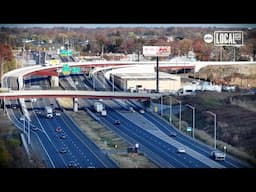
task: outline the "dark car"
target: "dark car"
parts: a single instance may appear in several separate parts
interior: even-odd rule
[[[33,125],[31,127],[33,131],[35,131],[39,130],[39,128]]]
[[[62,148],[59,152],[62,154],[66,153],[68,151],[64,148]]]
[[[66,139],[66,135],[65,134],[61,134],[59,138],[62,139]]]
[[[60,132],[58,133],[62,132],[62,131],[61,127],[57,127],[56,130],[56,132]]]
[[[72,161],[71,161],[68,163],[68,167],[73,168],[79,167],[78,166],[78,164],[76,162]]]
[[[114,124],[116,125],[120,125],[120,121],[119,120],[115,120]]]
[[[172,137],[176,137],[178,135],[174,132],[170,132],[169,136]]]
[[[17,109],[18,108],[18,104],[11,104],[10,108],[11,107],[13,109]]]

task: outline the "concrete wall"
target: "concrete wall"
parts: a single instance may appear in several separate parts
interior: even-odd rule
[[[127,88],[130,89],[132,87],[136,89],[137,84],[143,86],[139,89],[146,89],[155,90],[156,88],[156,80],[127,80]],[[159,91],[162,92],[172,91],[180,89],[181,84],[179,80],[173,80],[167,79],[165,80],[159,80]]]

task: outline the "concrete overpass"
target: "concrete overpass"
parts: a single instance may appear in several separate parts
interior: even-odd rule
[[[121,92],[117,92],[97,91],[89,91],[69,90],[25,90],[15,91],[11,90],[9,91],[0,93],[0,99],[6,99],[13,100],[11,99],[30,98],[83,98],[104,99],[141,99],[148,100],[151,98],[157,98],[161,97],[161,94],[157,93],[139,93]]]
[[[3,78],[7,76],[16,77],[18,78],[19,89],[23,89],[23,77],[30,75],[47,75],[52,77],[52,86],[54,87],[58,86],[58,75],[59,75],[58,71],[60,71],[63,65],[63,64],[67,64],[71,67],[80,67],[84,69],[99,67],[105,67],[110,66],[115,68],[119,66],[119,67],[124,66],[144,66],[142,65],[149,66],[156,66],[156,61],[142,61],[138,62],[134,61],[95,61],[93,62],[70,62],[54,65],[47,65],[43,66],[39,65],[26,67],[14,70],[4,74]],[[184,69],[182,68],[191,69],[195,68],[195,72],[198,72],[200,69],[209,65],[232,65],[239,64],[237,65],[252,64],[256,64],[256,61],[247,61],[225,62],[205,61],[181,62],[159,61],[159,68],[166,69],[170,68],[171,69]]]

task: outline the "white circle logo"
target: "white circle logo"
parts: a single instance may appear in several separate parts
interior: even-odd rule
[[[205,34],[204,37],[204,41],[207,43],[211,43],[213,40],[213,36],[210,34]]]

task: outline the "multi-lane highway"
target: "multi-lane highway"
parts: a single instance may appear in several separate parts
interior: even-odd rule
[[[141,113],[142,106],[136,101],[123,100],[123,101],[115,99],[100,101],[105,105],[107,112],[107,116],[102,116],[94,111],[92,107],[96,99],[80,99],[80,103],[93,112],[98,116],[99,122],[116,133],[130,144],[135,145],[137,142],[140,146],[139,150],[147,157],[160,167],[191,168],[231,168],[250,167],[249,165],[235,158],[228,155],[225,161],[216,161],[212,159],[211,154],[213,148],[189,137],[146,108],[142,108],[145,112]],[[39,99],[34,103],[26,103],[31,121],[32,127],[37,127],[38,129],[32,131],[32,141],[35,140],[41,145],[42,151],[44,151],[46,162],[49,167],[80,167],[84,168],[89,167],[117,167],[117,164],[114,162],[104,153],[84,134],[73,120],[65,114],[65,112],[59,106],[55,99]],[[103,77],[103,73],[99,72],[101,77],[98,77],[96,73],[90,80],[84,76],[80,76],[64,77],[60,79],[60,84],[63,89],[78,90],[112,90],[111,82],[105,81]],[[8,114],[17,127],[22,130],[24,123],[18,118],[22,116],[21,110],[15,110],[8,108]],[[46,118],[44,114],[44,106],[48,105],[58,110],[61,116],[55,116],[51,119]],[[5,77],[6,86],[10,86],[12,80]],[[177,135],[173,137],[169,137],[171,132]],[[182,147],[186,153],[177,150]],[[116,120],[120,120],[120,124],[115,124]],[[134,110],[130,110],[131,105]],[[13,103],[18,101],[9,101]]]
[[[47,167],[60,168],[70,167],[89,168],[118,168],[117,164],[104,153],[82,132],[75,122],[62,111],[58,111],[60,116],[53,115],[55,116],[52,118],[46,118],[44,110],[44,106],[50,106],[53,108],[60,109],[55,99],[37,99],[35,103],[29,102],[25,102],[26,107],[30,121],[23,117],[23,114],[20,109],[20,102],[14,101],[7,101],[10,108],[6,109],[10,118],[22,132],[24,127],[27,135],[28,131],[29,127],[30,129],[32,145],[39,142],[41,148],[40,150],[44,152],[45,160]],[[13,107],[15,102],[19,108],[14,109]],[[39,150],[39,146],[33,146],[33,148]],[[5,79],[5,83],[10,80]]]
[[[175,160],[170,159],[171,166],[176,167],[226,167],[233,168],[246,167],[250,167],[248,164],[228,155],[225,161],[219,161],[217,162],[212,159],[211,153],[214,149],[211,147],[190,137],[179,131],[164,120],[149,111],[145,113],[141,114],[139,112],[141,108],[135,105],[130,102],[118,102],[118,105],[113,104],[118,100],[115,100],[115,102],[111,101],[103,101],[107,107],[108,115],[107,117],[98,116],[101,120],[106,125],[114,130],[127,140],[131,142],[137,142],[142,141],[142,148],[148,146],[145,152],[149,152],[148,148],[152,150],[159,144],[163,148],[155,148],[155,154],[164,155],[167,151],[167,156],[163,156],[163,159],[167,160],[169,155],[173,158],[174,156],[178,157],[180,164],[175,164]],[[184,159],[179,159],[181,154],[177,153],[177,147],[181,146],[185,148],[187,152],[186,154],[182,154]],[[154,156],[148,155],[151,160],[155,162],[161,158]],[[118,126],[113,125],[116,119],[120,120],[122,123]],[[135,113],[128,110],[131,105],[135,109]],[[159,166],[168,166],[168,163],[162,161],[163,164],[160,163]],[[176,134],[176,137],[169,138],[171,132]]]

